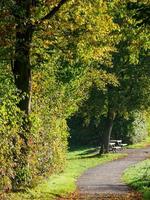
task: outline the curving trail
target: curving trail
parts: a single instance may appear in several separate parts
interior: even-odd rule
[[[130,149],[123,151],[128,154],[128,156],[124,158],[110,162],[106,164],[100,165],[96,167],[92,168],[88,170],[82,175],[81,175],[77,181],[78,191],[78,198],[75,199],[117,199],[116,197],[112,198],[113,196],[117,196],[118,194],[119,198],[118,199],[125,199],[125,195],[127,197],[130,193],[132,197],[126,199],[138,199],[138,197],[134,198],[131,193],[132,193],[130,188],[122,182],[121,177],[124,170],[128,167],[139,162],[140,161],[145,159],[150,156],[150,147],[146,147],[148,148],[140,149]],[[140,196],[139,199],[141,198]]]

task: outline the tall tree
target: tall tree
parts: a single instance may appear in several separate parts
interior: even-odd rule
[[[135,14],[135,9],[128,10],[128,4],[121,3],[123,4],[123,10],[119,11],[116,19],[120,25],[121,31],[122,33],[121,40],[117,46],[117,52],[113,54],[113,67],[111,71],[116,74],[119,82],[119,86],[115,88],[108,88],[106,95],[106,102],[108,110],[106,116],[107,114],[102,140],[101,148],[101,152],[109,152],[109,143],[114,120],[116,115],[123,115],[134,110],[144,109],[148,108],[150,102],[149,95],[150,88],[149,87],[149,77],[150,73],[148,65],[149,48],[148,46],[149,40],[148,21],[146,15],[143,16],[139,13],[146,9],[148,5],[135,3],[131,5],[138,9],[139,14]]]
[[[79,1],[69,0],[71,1],[63,0],[44,1],[42,0],[15,0],[17,1],[11,0],[9,1],[1,1],[0,5],[1,13],[1,31],[3,34],[3,40],[0,41],[2,45],[0,52],[3,58],[12,60],[11,61],[12,70],[16,87],[20,94],[20,100],[17,107],[24,113],[22,131],[18,133],[22,140],[21,155],[21,161],[19,160],[21,168],[28,165],[28,155],[29,147],[28,147],[30,131],[30,125],[29,117],[31,110],[32,78],[33,66],[39,67],[42,64],[49,65],[49,58],[58,68],[55,69],[56,80],[62,82],[71,81],[67,73],[71,74],[74,79],[84,72],[88,71],[88,76],[98,76],[98,73],[93,73],[97,71],[85,69],[87,65],[90,69],[94,62],[105,62],[110,63],[110,52],[114,50],[113,46],[114,42],[111,32],[117,28],[108,12],[107,6],[107,2],[98,0],[93,2],[88,0]],[[81,66],[86,70],[76,70],[76,68],[81,68]],[[14,187],[16,180],[16,176],[13,180]],[[13,142],[15,147],[16,140],[14,140]]]

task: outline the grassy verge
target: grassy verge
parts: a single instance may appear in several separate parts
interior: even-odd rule
[[[148,159],[146,160],[141,162],[137,164],[130,167],[124,172],[123,179],[128,185],[139,191],[143,193],[143,199],[146,200],[150,200],[150,159]]]
[[[149,145],[150,145],[150,135],[146,138],[144,138],[146,139],[141,142],[131,145],[130,145],[126,148],[132,148],[134,149],[137,148],[135,149],[139,148],[143,148]]]
[[[10,194],[8,199],[23,200],[33,199],[38,200],[50,200],[56,198],[54,197],[64,196],[76,190],[76,184],[75,184],[77,177],[78,177],[87,169],[95,166],[99,164],[105,163],[122,157],[126,155],[124,154],[112,154],[102,155],[100,158],[97,154],[97,153],[94,148],[84,148],[86,149],[75,150],[68,153],[68,159],[66,169],[62,173],[55,175],[52,176],[43,182],[33,189],[28,190],[24,193],[16,193]]]

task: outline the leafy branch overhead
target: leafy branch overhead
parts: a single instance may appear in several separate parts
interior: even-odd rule
[[[138,3],[136,2],[129,2],[128,4],[128,8],[129,10],[133,10],[135,11],[134,18],[138,21],[138,25],[140,26],[143,25],[147,26],[150,25],[150,17],[149,19],[150,13],[150,3],[147,1],[138,1]]]

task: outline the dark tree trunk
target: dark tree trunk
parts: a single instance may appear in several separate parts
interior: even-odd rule
[[[32,82],[31,77],[30,55],[30,50],[32,35],[33,32],[32,27],[29,26],[24,28],[24,30],[19,31],[20,29],[19,24],[16,28],[16,38],[15,57],[14,62],[13,73],[15,81],[15,84],[20,93],[23,98],[21,98],[21,99],[18,106],[21,110],[25,112],[26,115],[29,115],[31,108],[31,86]]]
[[[32,37],[34,31],[34,27],[29,23],[24,20],[28,18],[29,16],[29,8],[28,4],[24,1],[21,0],[17,2],[20,7],[26,11],[25,15],[23,20],[20,16],[15,16],[16,18],[16,37],[15,52],[15,56],[12,68],[12,70],[14,77],[15,84],[20,94],[20,100],[18,104],[19,109],[24,112],[23,113],[22,124],[21,131],[17,133],[22,141],[19,157],[14,151],[14,159],[16,164],[14,168],[15,174],[17,175],[13,178],[12,182],[12,186],[13,190],[19,189],[18,188],[18,184],[22,184],[24,181],[20,176],[18,181],[17,171],[18,173],[17,168],[22,169],[22,174],[28,165],[28,159],[29,149],[28,140],[30,133],[30,127],[31,129],[29,118],[29,114],[31,110],[31,105],[32,77],[31,73],[30,56],[30,51],[31,47]],[[14,147],[16,146],[16,142],[17,142],[14,137],[13,141]]]
[[[32,0],[25,0],[27,1],[21,0],[16,0],[16,5],[17,10],[13,12],[15,18],[16,26],[16,35],[15,54],[14,65],[12,71],[13,69],[14,80],[15,78],[15,84],[17,88],[20,92],[23,97],[25,98],[21,98],[21,99],[18,106],[21,110],[25,112],[26,115],[29,115],[31,107],[31,76],[30,55],[30,51],[32,39],[34,28],[30,21],[31,11]]]
[[[115,119],[115,115],[116,115],[114,111],[110,110],[109,109],[107,116],[104,127],[104,129],[101,139],[101,143],[100,154],[104,153],[108,153],[109,151],[109,144],[112,131],[114,119]]]

